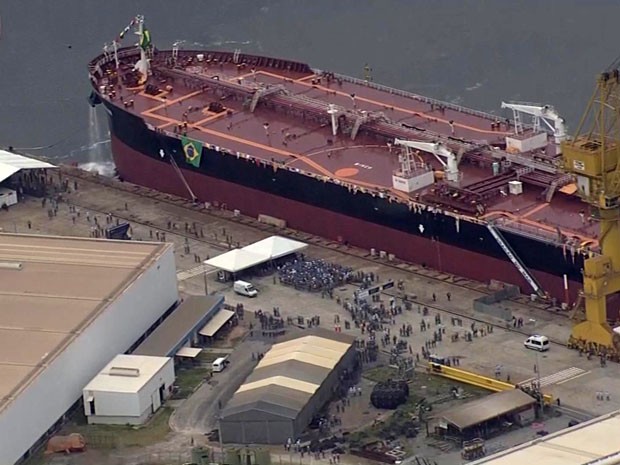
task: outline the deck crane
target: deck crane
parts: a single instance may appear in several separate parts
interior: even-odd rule
[[[598,76],[595,89],[573,138],[562,142],[564,170],[576,177],[577,192],[583,201],[590,205],[591,217],[600,223],[599,242],[602,254],[585,260],[583,276],[583,299],[585,303],[585,321],[576,324],[573,328],[569,345],[609,353],[615,358],[620,353],[620,346],[614,339],[614,332],[607,321],[606,297],[620,290],[620,72],[618,59],[610,68]]]
[[[426,142],[406,140],[396,138],[394,141],[394,145],[405,147],[432,153],[444,168],[445,178],[448,182],[458,183],[460,179],[460,173],[458,167],[461,158],[440,142]]]
[[[565,121],[551,105],[538,105],[529,103],[505,102],[501,102],[501,108],[510,108],[513,112],[515,124],[515,133],[518,135],[523,133],[523,125],[520,116],[521,112],[532,116],[534,120],[534,132],[537,133],[541,131],[541,121],[553,132],[556,144],[560,145],[562,141],[566,140],[567,134]],[[553,125],[549,122],[552,121]]]

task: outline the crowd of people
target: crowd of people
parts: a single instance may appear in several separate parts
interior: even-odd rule
[[[311,260],[302,255],[297,259],[286,262],[278,267],[278,276],[280,283],[301,290],[312,292],[321,292],[323,297],[333,297],[333,290],[337,287],[351,282],[353,270],[349,267],[329,262],[321,259]]]

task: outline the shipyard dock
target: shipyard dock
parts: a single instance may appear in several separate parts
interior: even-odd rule
[[[232,283],[219,283],[211,273],[205,281],[201,262],[237,247],[241,247],[275,234],[309,243],[307,255],[347,265],[356,270],[371,271],[379,275],[381,280],[403,281],[406,293],[414,296],[413,301],[434,311],[467,319],[466,327],[473,321],[501,328],[507,326],[503,321],[473,311],[472,300],[491,293],[488,285],[416,265],[370,255],[369,251],[344,245],[297,231],[271,226],[226,210],[205,209],[184,199],[65,166],[52,175],[57,180],[68,180],[71,187],[77,182],[78,189],[64,195],[54,215],[49,217],[49,203],[42,207],[42,199],[29,197],[7,211],[0,212],[0,227],[6,232],[94,237],[98,225],[106,226],[106,216],[110,222],[130,222],[132,240],[145,241],[165,240],[174,244],[180,289],[188,294],[218,293],[224,293],[231,304],[240,301],[248,305],[278,306],[288,312],[303,312],[302,308],[293,308],[297,292],[287,287],[270,285],[270,278],[256,280],[267,303],[257,299],[248,301],[232,293]],[[522,345],[523,340],[532,333],[546,334],[555,346],[543,368],[545,373],[553,374],[567,363],[578,366],[585,361],[578,354],[563,347],[570,335],[571,323],[566,313],[543,302],[532,302],[528,294],[501,303],[518,318],[528,323],[521,328],[512,328],[495,333],[494,337],[513,339],[513,344]],[[462,366],[492,376],[495,365],[501,364],[510,372],[513,380],[531,378],[533,354],[526,351],[523,355],[529,359],[522,364],[514,359],[512,351],[506,351],[506,361],[495,351],[480,350],[478,344],[495,344],[490,337],[480,339],[475,345],[475,355],[465,357]],[[316,311],[323,310],[327,322],[337,309],[335,301],[318,298],[313,294],[304,294],[304,298],[312,300]],[[575,403],[569,401],[572,392],[568,383],[554,393],[570,404],[589,410],[590,399],[575,399]],[[592,392],[604,390],[605,380],[615,378],[611,373],[620,367],[614,364],[601,371],[600,390],[593,383]],[[343,298],[350,297],[355,289],[351,286],[339,290]],[[561,352],[564,360],[556,366],[553,361]],[[592,362],[584,365],[585,372],[596,368]],[[396,288],[386,294],[398,295]],[[620,409],[620,390],[616,406]],[[573,394],[582,394],[580,386]],[[484,360],[487,353],[492,359]],[[445,298],[449,291],[451,300]]]
[[[127,183],[85,172],[73,167],[64,166],[59,170],[48,174],[49,182],[69,186],[58,201],[28,196],[7,210],[0,211],[0,228],[7,233],[92,237],[100,237],[106,226],[127,223],[133,241],[169,242],[174,245],[179,287],[184,295],[224,294],[227,304],[242,303],[248,313],[278,307],[283,317],[320,317],[324,328],[331,329],[336,315],[344,322],[349,314],[338,302],[352,297],[356,288],[350,284],[339,287],[332,299],[317,293],[303,292],[280,284],[271,276],[253,278],[252,282],[260,291],[259,297],[251,300],[233,293],[231,282],[218,282],[215,274],[204,274],[203,261],[227,251],[273,235],[280,235],[308,243],[306,255],[377,275],[380,282],[391,280],[402,283],[401,288],[391,288],[380,296],[385,303],[392,297],[400,299],[405,293],[413,304],[412,309],[396,316],[394,325],[412,324],[413,333],[408,339],[414,359],[431,335],[420,330],[421,321],[431,324],[433,318],[439,316],[447,331],[447,337],[431,350],[444,357],[458,357],[460,368],[493,378],[509,379],[514,383],[539,381],[543,391],[561,401],[563,414],[562,425],[572,417],[582,421],[620,408],[620,391],[613,381],[620,376],[620,365],[611,363],[603,367],[595,356],[592,361],[565,347],[572,326],[565,312],[544,303],[533,302],[525,294],[501,303],[502,307],[525,325],[515,328],[508,322],[473,310],[473,301],[492,292],[488,285],[399,261],[395,258],[372,256],[369,251],[329,241],[301,232],[260,223],[254,219],[221,209],[208,209],[203,205]],[[188,446],[190,436],[192,443],[216,426],[218,400],[225,404],[235,391],[238,378],[247,375],[251,368],[250,353],[265,350],[265,342],[246,337],[248,333],[234,352],[235,360],[248,360],[238,364],[240,372],[226,373],[217,389],[200,387],[193,396],[177,405],[177,413],[172,415],[170,423],[175,435],[168,443],[153,446],[153,451]],[[526,350],[522,342],[533,333],[547,334],[552,343],[551,351],[542,354]],[[470,342],[461,339],[451,342],[448,335],[473,325],[486,330]],[[535,432],[524,428],[513,439],[499,438],[505,448],[530,438]],[[342,332],[358,337],[361,333],[354,326]],[[419,311],[427,307],[430,315],[425,317]],[[597,398],[600,391],[609,394],[605,399]],[[559,427],[551,422],[546,428],[553,430]],[[309,464],[310,457],[301,461]]]

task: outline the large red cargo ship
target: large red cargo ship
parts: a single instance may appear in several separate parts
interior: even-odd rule
[[[443,271],[483,281],[494,279],[520,285],[524,292],[550,295],[562,301],[575,296],[580,288],[584,258],[598,253],[597,226],[589,220],[587,208],[575,194],[573,179],[560,170],[559,142],[565,137],[564,121],[551,106],[504,102],[509,119],[376,84],[370,79],[356,79],[289,60],[224,51],[155,50],[141,18],[136,17],[124,32],[136,27],[141,44],[120,49],[116,40],[88,65],[92,84],[91,105],[103,103],[109,118],[113,157],[120,177],[127,181],[229,209],[339,241],[385,253]]]

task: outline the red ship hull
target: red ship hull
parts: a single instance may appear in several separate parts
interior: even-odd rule
[[[334,240],[345,238],[352,244],[368,249],[380,244],[390,244],[391,250],[398,258],[425,265],[440,271],[484,282],[497,280],[516,284],[527,290],[530,286],[511,263],[444,243],[409,234],[394,229],[243,186],[181,168],[183,175],[197,197],[203,200],[227,204],[227,209],[239,209],[245,215],[253,217],[264,214],[279,218],[286,218],[288,227]],[[187,190],[171,165],[154,160],[129,147],[112,135],[112,150],[117,168],[127,181],[183,197],[189,197]],[[533,274],[551,295],[564,296],[563,277],[533,269]],[[571,302],[576,298],[580,284],[569,280],[569,295]]]

